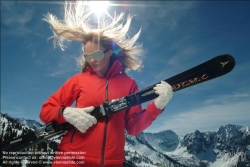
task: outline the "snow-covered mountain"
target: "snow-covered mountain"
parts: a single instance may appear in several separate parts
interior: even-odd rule
[[[14,118],[12,118],[7,114],[1,114],[0,112],[0,137],[2,141],[5,141],[22,135],[26,133],[32,132],[32,129],[26,126],[23,126],[17,122]]]
[[[222,126],[215,132],[201,132],[197,130],[193,133],[183,136],[179,136],[170,130],[152,134],[153,133],[142,133],[135,137],[127,137],[126,149],[127,149],[138,154],[147,156],[151,160],[155,163],[160,161],[161,165],[165,163],[164,158],[159,158],[157,153],[161,153],[167,156],[181,164],[188,166],[204,166],[219,167],[226,166],[224,167],[243,166],[250,166],[250,126],[225,125],[227,126]],[[140,141],[137,143],[135,142]]]
[[[126,162],[124,166],[167,166],[214,167],[233,167],[235,166],[250,167],[250,126],[242,126],[232,125],[221,126],[216,132],[201,132],[197,130],[195,132],[182,136],[177,135],[174,131],[168,130],[157,133],[142,133],[136,136],[131,136],[125,132],[126,140],[125,150]],[[0,114],[0,136],[3,141],[13,138],[34,130],[37,126],[41,126],[41,124],[35,121],[28,120],[9,117],[7,114]],[[55,138],[47,142],[45,150],[49,149],[56,150],[56,145],[60,142],[60,138]]]
[[[21,118],[16,118],[15,120],[20,124],[26,127],[28,127],[35,130],[42,126],[44,126],[38,122],[34,120],[32,120]]]

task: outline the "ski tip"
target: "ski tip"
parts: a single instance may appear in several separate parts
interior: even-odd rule
[[[227,73],[233,70],[235,66],[236,63],[234,57],[232,55],[228,54],[223,54],[219,56],[218,55],[219,59],[220,65],[224,72]]]

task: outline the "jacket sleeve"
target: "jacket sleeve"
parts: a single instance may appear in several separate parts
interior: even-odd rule
[[[140,133],[150,126],[152,123],[156,118],[156,117],[162,113],[164,109],[162,110],[157,109],[153,101],[151,103],[150,102],[146,108],[143,111],[141,105],[139,105],[132,107],[126,112],[125,119],[125,127],[127,131],[130,135],[134,136]],[[132,93],[138,92],[138,90],[139,90],[137,85],[134,81],[133,84],[131,92]]]
[[[62,112],[65,107],[67,107],[71,106],[78,96],[80,91],[78,82],[78,78],[77,75],[75,75],[64,83],[55,93],[51,95],[48,99],[42,106],[40,113],[40,118],[45,124],[51,122],[51,121],[55,121],[60,124],[66,122],[66,121],[63,117]]]

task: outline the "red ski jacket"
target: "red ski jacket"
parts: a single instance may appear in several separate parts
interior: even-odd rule
[[[84,152],[84,156],[82,156],[82,160],[83,161],[96,164],[109,165],[122,164],[125,159],[124,151],[125,137],[124,129],[131,135],[137,135],[147,128],[163,110],[158,110],[152,101],[145,110],[142,110],[141,105],[138,105],[111,115],[107,117],[100,119],[97,124],[89,128],[85,134],[75,129],[73,129],[67,132],[62,139],[57,149],[67,153],[71,156],[81,156],[77,155],[77,152]],[[138,87],[133,79],[121,73],[122,66],[119,60],[116,60],[112,65],[105,77],[98,75],[89,67],[88,72],[76,74],[64,83],[42,106],[40,114],[40,118],[45,124],[55,120],[58,124],[66,122],[62,114],[62,108],[71,106],[75,100],[76,108],[81,108],[91,106],[99,106],[106,100],[110,100],[120,98],[136,92],[138,91]]]

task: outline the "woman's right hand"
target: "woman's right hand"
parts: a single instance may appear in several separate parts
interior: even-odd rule
[[[90,127],[97,123],[97,119],[89,114],[88,113],[92,112],[94,109],[94,107],[92,106],[84,108],[78,108],[66,107],[63,112],[63,116],[65,120],[77,128],[80,132],[85,133],[89,127]]]

